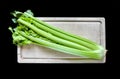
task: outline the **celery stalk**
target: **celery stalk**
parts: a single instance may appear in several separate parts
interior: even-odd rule
[[[39,29],[33,25],[21,19],[16,20],[19,21],[17,22],[23,24],[34,31],[40,35],[42,35],[42,36],[54,41],[60,44],[61,44],[71,47],[78,49],[87,50],[91,50],[89,49],[84,46],[71,42],[60,38],[55,36],[40,29]],[[73,38],[73,40],[74,40],[74,39]]]
[[[26,16],[31,18],[32,19],[45,26],[59,32],[64,34],[78,39],[86,42],[91,44],[96,45],[96,43],[92,41],[89,40],[89,39],[79,36],[76,35],[68,32],[66,32],[59,28],[53,26],[45,22],[34,17],[26,12],[25,11],[23,15],[27,15]]]
[[[24,45],[31,44],[35,44],[49,48],[62,52],[74,55],[86,57],[94,59],[99,59],[103,58],[105,49],[101,46],[94,42],[86,38],[81,37],[70,33],[58,28],[48,24],[45,22],[34,17],[33,15],[34,14],[29,11],[22,13],[23,12],[14,11],[16,12],[12,14],[16,17],[14,20],[15,23],[17,23],[17,27],[13,29],[12,28],[8,28],[11,30],[13,39],[13,43],[17,45]]]
[[[37,38],[35,38],[31,36],[26,35],[24,32],[19,31],[17,32],[26,38],[34,42],[34,44],[37,43],[37,45],[41,45],[45,47],[49,48],[62,52],[74,55],[79,56],[87,57],[95,59],[101,59],[101,57],[103,57],[101,53],[101,51],[85,51],[72,48],[57,44],[50,42]]]

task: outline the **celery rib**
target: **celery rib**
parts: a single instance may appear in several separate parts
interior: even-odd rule
[[[59,32],[64,34],[78,39],[86,42],[91,44],[96,45],[96,43],[92,41],[89,40],[89,39],[81,37],[82,36],[78,36],[71,33],[66,32],[61,29],[48,24],[48,23],[45,22],[34,17],[26,12],[24,12],[24,15],[26,15],[32,19],[45,26]]]
[[[99,48],[95,46],[97,45],[93,45],[84,41],[76,39],[72,37],[59,32],[44,26],[44,25],[39,24],[41,23],[36,23],[38,22],[32,20],[31,24],[32,22],[33,24],[34,25],[41,29],[54,35],[66,40],[79,44],[84,46],[92,50],[95,50]]]
[[[72,48],[61,45],[50,42],[37,38],[35,38],[31,36],[26,35],[24,32],[18,31],[19,35],[20,34],[26,38],[36,43],[38,43],[38,44],[43,46],[46,47],[59,51],[63,51],[62,52],[74,55],[78,56],[89,57],[95,59],[101,59],[101,57],[103,57],[100,52],[92,51],[85,51]]]
[[[40,35],[42,35],[42,36],[54,41],[61,44],[71,47],[78,49],[87,50],[91,50],[89,49],[88,48],[78,44],[65,40],[55,36],[40,29],[38,29],[38,28],[23,20],[21,19],[16,20],[20,23],[24,24],[26,26],[34,31]]]

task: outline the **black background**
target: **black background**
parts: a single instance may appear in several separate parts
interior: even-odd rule
[[[50,0],[50,1],[41,0],[37,1],[20,0],[12,1],[14,0],[6,1],[7,0],[0,2],[0,37],[0,47],[1,63],[2,73],[6,73],[11,74],[17,74],[22,72],[21,76],[22,75],[31,74],[42,74],[46,75],[47,74],[58,75],[58,72],[62,72],[61,75],[67,75],[74,74],[79,75],[80,73],[85,74],[90,74],[97,75],[102,74],[100,75],[105,75],[110,74],[108,75],[115,74],[119,70],[118,67],[118,62],[119,64],[118,57],[119,49],[116,47],[119,47],[118,40],[117,40],[119,36],[119,25],[116,24],[119,23],[119,13],[120,8],[117,6],[119,6],[117,3],[109,1],[110,2],[100,1],[76,1],[54,1]],[[31,9],[35,15],[35,16],[46,17],[105,17],[106,23],[106,47],[108,51],[107,54],[107,60],[105,64],[53,64],[55,65],[47,64],[21,64],[17,63],[17,48],[16,46],[12,44],[12,40],[10,30],[9,32],[8,27],[12,25],[10,12],[16,10],[24,12],[25,11],[29,9]]]

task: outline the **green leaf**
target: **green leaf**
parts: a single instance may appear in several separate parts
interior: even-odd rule
[[[27,10],[26,12],[31,15],[34,16],[33,12],[31,10]]]

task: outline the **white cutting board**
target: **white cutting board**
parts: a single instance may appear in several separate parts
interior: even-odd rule
[[[58,17],[37,17],[40,19],[50,24],[60,28],[64,30],[78,35],[83,36],[87,38],[96,42],[104,47],[105,47],[105,20],[103,17],[93,18],[88,17],[90,18],[84,17],[86,18],[76,17],[78,18],[73,17],[69,18],[63,17],[62,18]],[[97,60],[89,59],[85,58],[72,55],[67,54],[50,49],[44,47],[33,45],[28,45],[26,46],[22,46],[17,48],[18,62],[21,63],[104,63],[105,61],[105,57],[101,60]]]

